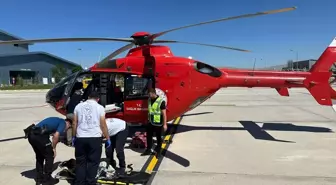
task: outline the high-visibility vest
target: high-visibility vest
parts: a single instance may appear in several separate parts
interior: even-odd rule
[[[162,102],[163,102],[163,99],[159,97],[158,97],[154,103],[153,102],[153,106],[151,103],[151,99],[149,97],[148,106],[148,110],[149,116],[148,114],[149,120],[153,125],[159,126],[162,126],[161,119],[161,111],[160,107]]]

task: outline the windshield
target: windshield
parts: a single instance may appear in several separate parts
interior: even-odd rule
[[[66,85],[71,81],[73,81],[73,80],[79,72],[75,72],[77,73],[74,73],[67,77],[63,79],[58,83],[55,85],[55,88]]]

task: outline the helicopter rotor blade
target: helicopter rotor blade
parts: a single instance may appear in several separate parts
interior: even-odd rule
[[[134,45],[134,43],[129,43],[131,44],[128,44],[122,47],[117,50],[116,50],[112,53],[99,62],[100,67],[101,66],[105,65],[108,61],[112,59],[118,55],[126,51],[127,50],[131,49]]]
[[[131,38],[49,38],[45,39],[39,39],[21,40],[16,40],[4,41],[0,41],[0,44],[26,44],[39,43],[43,43],[60,42],[75,42],[94,41],[110,41],[129,42],[133,42],[135,41]]]
[[[176,28],[156,33],[150,36],[150,39],[153,40],[158,37],[170,32],[187,28],[207,24],[224,21],[236,19],[243,18],[252,17],[262,15],[278,13],[290,11],[294,10],[298,7],[292,7],[288,8],[285,8],[274,10],[267,11],[248,14],[241,15],[237,16],[228,17],[214,20],[189,25]]]
[[[236,48],[231,47],[223,46],[208,44],[201,43],[189,42],[180,41],[168,40],[156,40],[152,42],[155,43],[178,43],[187,44],[200,45],[205,46],[214,47],[222,49],[226,49],[239,51],[246,52],[250,52],[252,51],[248,50]]]

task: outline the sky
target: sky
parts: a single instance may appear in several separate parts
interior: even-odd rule
[[[336,4],[336,0],[205,0],[180,0],[160,1],[149,0],[145,1],[125,0],[120,1],[106,0],[57,0],[52,1],[40,0],[2,0],[0,15],[0,29],[25,39],[71,37],[105,37],[126,38],[138,31],[145,31],[154,33],[181,26],[226,17],[296,6],[297,10],[288,12],[209,24],[176,31],[164,35],[159,39],[167,39],[221,45],[251,50],[253,52],[249,53],[207,47],[182,44],[168,44],[174,55],[186,57],[191,56],[195,59],[216,66],[224,66],[248,68],[252,68],[256,58],[256,67],[261,67],[282,64],[290,60],[296,60],[296,52],[299,60],[312,59],[317,59],[336,35],[336,28],[335,19],[332,13]],[[121,42],[67,42],[65,43],[47,43],[35,44],[30,47],[30,51],[45,51],[63,58],[80,64],[85,67],[89,67],[112,52],[125,44]],[[126,52],[118,56],[119,58],[125,56]]]

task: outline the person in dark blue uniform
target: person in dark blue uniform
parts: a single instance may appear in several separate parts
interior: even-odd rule
[[[65,134],[67,130],[71,127],[72,121],[71,119],[64,119],[56,117],[50,117],[43,120],[34,126],[31,126],[24,130],[28,136],[28,140],[34,151],[36,156],[36,180],[35,178],[36,184],[49,183],[54,184],[56,180],[51,177],[52,172],[53,168],[54,157],[56,156],[56,147],[59,140],[60,136]],[[53,135],[51,143],[50,138],[49,140],[50,135]]]

